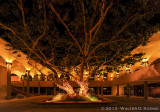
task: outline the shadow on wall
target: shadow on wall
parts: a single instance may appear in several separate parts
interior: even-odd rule
[[[138,81],[139,80],[143,79],[141,80],[149,78],[154,77],[160,76],[160,58],[159,58],[153,62],[148,66],[145,68],[144,68],[136,71],[132,74],[136,76],[135,79],[136,77]]]
[[[160,58],[157,59],[150,64],[150,65],[154,65],[154,67],[159,74],[160,74]]]

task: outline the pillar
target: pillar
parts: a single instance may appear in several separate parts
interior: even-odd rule
[[[9,101],[11,98],[11,71],[12,63],[10,62],[6,62],[7,66],[7,97],[6,97]]]
[[[117,92],[116,96],[119,96],[119,85],[117,85]]]
[[[111,95],[116,96],[117,92],[117,86],[113,85],[111,89]]]
[[[101,96],[103,96],[103,80],[101,78]]]
[[[124,89],[125,85],[119,85],[119,96],[124,96]]]
[[[32,93],[34,96],[34,87],[32,87]]]
[[[22,75],[22,91],[24,91],[24,85],[25,75]]]
[[[38,75],[38,95],[40,95],[40,81],[41,75]]]
[[[99,94],[99,86],[98,88],[98,96]]]
[[[27,96],[28,98],[30,93],[29,80],[29,76],[30,70],[26,70],[27,76]]]
[[[3,66],[0,66],[0,100],[5,100],[7,97],[7,68]]]
[[[54,83],[54,95],[56,95],[56,85]]]
[[[130,93],[130,86],[131,85],[127,84],[127,97],[129,97]]]
[[[145,81],[144,84],[144,98],[147,99],[148,99],[149,95],[149,94],[148,81]]]
[[[54,95],[56,95],[56,84],[54,84]],[[55,77],[54,80],[55,81],[56,81]]]
[[[46,86],[45,91],[46,96],[48,94],[48,90]]]

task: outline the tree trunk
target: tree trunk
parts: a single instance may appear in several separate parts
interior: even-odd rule
[[[63,82],[63,83],[62,87],[61,85],[56,83],[56,82],[52,80],[53,83],[57,85],[57,87],[59,87],[61,89],[65,90],[69,96],[74,97],[72,96],[76,96],[76,94],[73,89],[73,87],[67,82],[69,81]]]
[[[84,67],[84,58],[82,58],[82,63],[80,71],[80,81],[83,81],[83,77]]]
[[[88,93],[89,88],[88,87],[88,83],[84,81],[81,82],[77,80],[75,82],[80,86],[79,95],[82,96],[86,96]]]

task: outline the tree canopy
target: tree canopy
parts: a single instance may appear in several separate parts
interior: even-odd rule
[[[66,68],[69,70],[74,67],[80,66],[80,77],[82,77],[84,70],[94,66],[95,68],[90,72],[91,74],[97,71],[101,66],[105,66],[108,72],[117,71],[122,66],[135,63],[141,59],[142,53],[131,56],[131,51],[135,48],[140,45],[145,45],[150,37],[159,30],[160,24],[160,0],[56,0],[58,1],[52,0],[0,0],[0,31],[1,37],[8,41],[12,47],[16,51],[12,53],[16,53],[21,51],[27,55],[29,59],[32,59],[53,70],[55,69],[64,72]],[[129,56],[130,57],[123,60],[125,56]]]

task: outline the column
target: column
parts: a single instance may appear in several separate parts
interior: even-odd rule
[[[127,84],[127,96],[129,99],[130,91],[130,86],[131,85]]]
[[[54,83],[54,95],[56,95],[56,85]]]
[[[56,95],[56,84],[54,84],[54,95]],[[56,81],[55,77],[54,80],[55,81]]]
[[[5,100],[7,96],[7,68],[3,66],[0,66],[0,100]]]
[[[99,94],[99,86],[98,88],[98,96]]]
[[[24,85],[25,75],[22,75],[22,91],[24,91]]]
[[[148,99],[149,95],[149,94],[148,81],[145,81],[144,84],[144,98],[147,99]]]
[[[117,91],[116,96],[119,96],[119,85],[117,85]]]
[[[101,96],[103,96],[103,79],[101,79]]]
[[[10,100],[11,98],[11,72],[12,62],[6,62],[7,66],[7,99]]]
[[[40,95],[40,80],[41,76],[42,75],[38,74],[38,95]]]
[[[124,95],[124,86],[126,85],[119,85],[119,96],[122,95]]]
[[[133,85],[133,96],[135,96],[135,85]]]
[[[46,96],[48,94],[48,90],[46,86],[45,91]]]
[[[27,96],[28,98],[30,93],[29,80],[29,76],[30,70],[26,70],[27,76]]]

